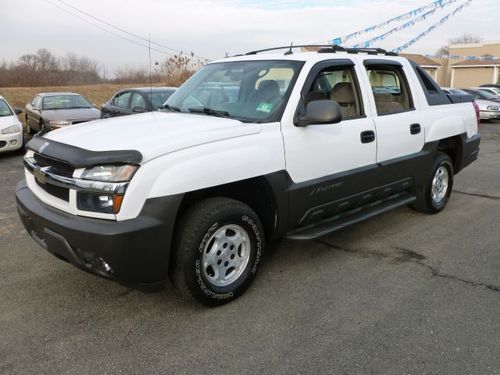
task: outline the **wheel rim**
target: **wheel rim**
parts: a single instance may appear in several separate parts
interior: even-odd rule
[[[449,176],[448,169],[444,166],[440,166],[436,171],[433,178],[432,183],[431,193],[432,199],[435,203],[441,203],[445,198],[447,193],[449,182]]]
[[[243,273],[250,259],[251,245],[250,239],[247,233],[240,225],[226,225],[217,230],[210,238],[204,248],[202,258],[203,274],[208,281],[215,286],[220,287],[226,286],[236,281]]]

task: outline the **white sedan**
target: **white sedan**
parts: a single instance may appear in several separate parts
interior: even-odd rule
[[[18,119],[17,115],[22,112],[20,109],[13,109],[1,95],[0,97],[0,153],[18,150],[23,146],[23,127],[21,123]]]

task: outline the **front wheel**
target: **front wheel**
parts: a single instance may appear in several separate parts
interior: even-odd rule
[[[427,177],[424,185],[416,191],[417,200],[413,207],[418,211],[430,214],[434,214],[439,212],[444,209],[448,202],[452,190],[454,173],[453,170],[453,165],[449,156],[441,152],[434,160],[431,170]]]
[[[244,203],[226,198],[209,198],[198,203],[186,212],[179,223],[174,243],[175,249],[173,260],[171,266],[171,273],[174,284],[185,294],[190,295],[203,304],[213,306],[220,305],[231,301],[238,297],[249,287],[259,267],[265,244],[264,232],[260,220],[254,211]]]

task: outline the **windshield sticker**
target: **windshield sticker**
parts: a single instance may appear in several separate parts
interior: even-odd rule
[[[257,111],[262,112],[269,113],[272,111],[273,105],[274,104],[268,103],[259,103],[256,109]]]

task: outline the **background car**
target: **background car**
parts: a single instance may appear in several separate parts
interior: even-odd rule
[[[22,113],[22,110],[17,108],[13,109],[4,98],[0,95],[0,153],[10,151],[19,150],[23,145],[23,127],[17,116],[18,114]]]
[[[479,108],[480,118],[481,120],[500,119],[500,103],[482,98],[479,94],[474,93],[480,90],[468,89],[463,89],[465,90],[444,87],[442,88],[444,92],[450,95],[472,95],[475,97],[475,101]],[[485,94],[489,95],[488,93]]]
[[[500,88],[493,87],[487,86],[489,87],[484,87],[480,86],[482,87],[477,87],[473,88],[476,89],[480,91],[482,91],[496,95],[499,99],[500,97]]]
[[[118,92],[106,103],[103,104],[101,110],[101,118],[106,118],[133,114],[138,113],[149,112],[158,110],[176,90],[178,88],[172,87],[148,87],[144,88],[135,88],[125,89]]]
[[[491,101],[500,102],[500,97],[498,97],[498,95],[488,92],[484,91],[474,88],[467,88],[462,90],[469,94],[474,96],[476,99],[487,100]]]
[[[100,118],[100,111],[84,97],[78,94],[69,92],[56,92],[52,93],[41,93],[35,96],[31,102],[26,105],[25,112],[25,117],[29,132],[32,134],[39,131],[48,131],[71,125],[94,120]]]

